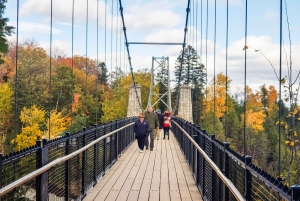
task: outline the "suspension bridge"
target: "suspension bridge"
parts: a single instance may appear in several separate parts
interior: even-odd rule
[[[226,201],[245,200],[296,201],[300,200],[300,185],[288,183],[281,176],[280,161],[277,176],[267,172],[253,163],[252,158],[247,152],[246,136],[246,115],[244,115],[243,146],[243,154],[237,152],[227,141],[225,129],[225,142],[218,139],[215,134],[209,133],[199,121],[201,114],[193,115],[192,88],[200,84],[207,85],[207,75],[203,75],[202,83],[183,82],[183,66],[188,65],[184,60],[184,52],[193,42],[192,38],[197,39],[197,28],[198,11],[201,15],[201,32],[204,32],[202,28],[203,2],[199,0],[187,0],[185,24],[183,24],[182,42],[136,42],[128,41],[128,33],[122,0],[117,0],[115,9],[112,2],[112,12],[117,9],[120,15],[119,20],[124,36],[124,50],[126,50],[132,83],[128,92],[129,96],[127,114],[124,118],[99,124],[99,113],[97,105],[95,125],[90,125],[85,118],[84,128],[75,132],[69,132],[58,138],[52,138],[49,130],[49,136],[42,139],[37,139],[35,145],[20,149],[11,153],[0,156],[0,200],[35,200],[40,201],[51,200],[55,201],[70,200],[126,200],[130,201],[135,200],[183,200]],[[149,92],[147,106],[156,105],[160,102],[164,104],[166,109],[173,112],[172,121],[172,126],[169,140],[160,138],[155,140],[154,151],[146,150],[140,154],[133,131],[133,125],[139,113],[145,111],[143,107],[141,87],[136,81],[130,49],[133,45],[140,47],[149,45],[168,46],[182,46],[182,53],[179,58],[176,90],[176,96],[172,102],[171,91],[171,73],[168,56],[158,57],[152,54],[152,62]],[[22,96],[16,92],[20,87],[18,78],[19,62],[18,48],[19,30],[19,0],[17,0],[16,52],[15,57],[16,62],[15,91],[15,135],[19,127],[17,118],[21,102],[17,100]],[[51,72],[54,65],[52,61],[53,5],[51,0],[50,9],[50,53],[49,114],[53,106],[52,95],[52,83]],[[247,51],[250,47],[247,43],[248,0],[244,0],[245,17],[244,66],[245,70],[244,101],[244,107],[246,109]],[[88,83],[88,38],[89,0],[86,0],[86,58],[83,70],[86,75],[85,81],[86,85],[82,87],[85,94],[89,94]],[[279,102],[281,101],[281,93],[282,77],[281,73],[282,41],[282,22],[283,0],[275,3],[280,5],[279,33],[280,37],[280,67],[278,76],[279,94]],[[74,6],[77,2],[72,0],[72,73],[73,75],[74,54],[73,50],[74,40],[73,30],[74,26]],[[214,56],[216,53],[216,11],[217,0],[214,4]],[[98,55],[98,37],[99,1],[97,1],[97,67],[99,62]],[[156,82],[162,82],[165,91],[155,92],[155,86]],[[228,46],[228,26],[229,4],[227,0],[227,11],[226,46]],[[107,22],[105,9],[105,65],[108,61],[106,57],[106,28]],[[159,77],[156,72],[163,67],[165,77]],[[278,141],[281,142],[280,122],[278,128]],[[63,99],[62,94],[66,93],[62,85],[59,98]],[[228,92],[226,79],[226,114],[228,103],[227,96]],[[214,99],[212,112],[216,114],[216,103]],[[281,106],[279,103],[279,122],[281,121]],[[227,48],[226,50],[226,78],[227,76]],[[79,106],[87,110],[88,106],[83,104]],[[208,20],[206,26],[206,38],[208,33]],[[116,63],[121,62],[121,57],[116,58]],[[214,77],[216,77],[215,70],[215,56],[214,59]],[[73,84],[70,88],[74,93],[75,88]],[[279,142],[279,162],[281,156]],[[200,54],[202,60],[202,41]],[[71,101],[72,113],[74,101]],[[208,16],[208,0],[206,3]],[[105,94],[105,87],[101,90]],[[229,121],[225,118],[225,125]],[[200,5],[202,10],[197,11]],[[51,120],[49,115],[49,128]]]

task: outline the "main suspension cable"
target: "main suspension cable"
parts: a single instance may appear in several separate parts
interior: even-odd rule
[[[190,10],[190,0],[188,0],[188,4],[186,10],[186,19],[184,33],[184,37],[182,53],[181,58],[181,62],[179,72],[179,76],[177,88],[177,93],[175,94],[177,94],[174,110],[173,114],[174,112],[175,114],[178,105],[179,99],[179,95],[180,97],[179,91],[181,80],[182,68],[183,64],[183,60],[186,44],[186,39],[188,28],[187,30],[189,16]]]
[[[130,67],[132,79],[136,95],[139,105],[141,110],[143,111],[142,105],[139,98],[136,87],[136,84],[133,71],[131,60],[131,58],[130,54],[128,41],[126,32],[126,28],[124,19],[122,3],[121,0],[119,0],[119,4],[120,8],[119,7],[120,14],[122,18],[123,29],[125,40],[126,47],[128,56],[128,60]]]

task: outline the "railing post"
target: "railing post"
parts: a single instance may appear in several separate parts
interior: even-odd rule
[[[94,145],[94,169],[93,167],[94,171],[93,170],[94,177],[94,182],[96,185],[97,181],[97,170],[98,154],[98,143]],[[98,137],[97,130],[97,124],[94,124],[95,130],[94,135],[94,139],[95,141]]]
[[[224,150],[223,155],[224,153],[223,159],[223,163],[222,161],[223,165],[222,170],[226,177],[228,178],[229,174],[229,157],[227,152],[225,151],[228,150],[230,144],[228,142],[224,142]],[[228,201],[229,199],[229,189],[225,186],[227,185],[223,184],[223,201]]]
[[[105,175],[106,169],[106,138],[104,138],[103,141],[103,171]],[[104,122],[103,127],[103,135],[107,134],[106,133],[106,126]]]
[[[192,166],[196,169],[194,170],[195,174],[195,178],[197,187],[198,185],[199,180],[198,173],[199,175],[198,169],[199,163],[198,158],[198,154],[199,154],[197,149],[198,148],[194,147],[195,155],[194,166]],[[199,138],[197,134],[197,132],[196,130],[193,136],[193,138],[197,145],[199,145]]]
[[[216,193],[217,195],[218,193],[219,192],[215,192],[216,186],[216,174],[212,168],[212,176],[211,180],[212,184],[211,188],[212,186],[211,192],[212,192],[211,196],[212,194],[212,199],[214,199]],[[211,144],[211,151],[210,156],[212,161],[215,163],[215,146],[213,142],[214,138],[215,140],[215,136],[213,133],[211,136],[211,139],[209,143]]]
[[[294,184],[296,185],[291,186],[292,192],[292,201],[299,201],[300,199],[300,186],[298,184]]]
[[[70,176],[70,160],[67,160],[65,163],[65,200],[68,201],[69,199],[69,188],[70,184],[69,180]],[[66,134],[67,137],[65,149],[65,155],[71,154],[70,153],[70,140],[69,138],[70,134],[68,131]]]
[[[36,200],[39,201],[47,201],[48,199],[48,171],[47,171],[43,173],[36,178]],[[45,147],[46,143],[47,145],[47,140],[45,139],[43,139],[43,148],[42,146],[42,142],[41,140],[37,140],[36,143],[39,148],[37,152],[37,156],[36,161],[37,169],[42,167],[47,164],[48,164],[48,147]]]
[[[252,157],[250,156],[245,156],[245,161],[246,165],[245,170],[245,198],[247,201],[251,201],[252,200],[251,196],[252,182],[252,176],[251,172],[246,168],[251,164],[252,160]]]
[[[86,194],[85,185],[85,178],[86,162],[86,151],[83,151],[82,154],[82,195],[85,195]],[[83,138],[82,141],[82,146],[83,148],[86,144],[86,128],[83,128],[83,131],[84,133],[82,137]]]
[[[2,169],[3,163],[2,159],[3,155],[4,154],[0,153],[0,188],[2,188]],[[0,201],[2,200],[0,196]]]
[[[110,147],[110,156],[109,154],[110,158],[110,161],[109,162],[111,167],[112,163],[113,160],[112,159],[112,154],[113,140],[113,135],[111,135],[110,138],[110,142],[109,142],[110,144],[109,149]],[[113,125],[113,121],[110,121],[110,132],[114,131],[113,130],[113,126],[111,125]]]
[[[115,141],[116,141],[115,146],[116,158],[116,162],[118,160],[119,152],[118,154],[119,150],[119,132],[115,134],[116,136]],[[118,129],[118,121],[116,121],[116,129]]]

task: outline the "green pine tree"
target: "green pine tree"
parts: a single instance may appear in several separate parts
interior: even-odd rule
[[[7,0],[0,0],[0,64],[3,64],[4,62],[2,58],[2,54],[8,52],[8,45],[7,41],[5,37],[8,36],[10,36],[13,32],[14,27],[12,26],[7,26],[7,22],[10,20],[8,18],[4,18],[3,16],[5,9],[6,8],[5,3],[7,3]]]

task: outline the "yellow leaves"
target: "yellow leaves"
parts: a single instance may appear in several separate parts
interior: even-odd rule
[[[293,112],[294,115],[297,114],[298,110],[295,108]]]
[[[298,136],[297,135],[296,131],[292,132],[294,133],[294,136]]]
[[[247,126],[252,128],[253,129],[255,133],[257,133],[264,130],[263,125],[266,116],[263,111],[254,112],[251,110],[247,111],[246,112],[246,124]]]
[[[294,142],[290,142],[290,146],[294,146],[295,143]]]
[[[45,111],[33,105],[32,107],[28,108],[24,107],[21,112],[20,117],[22,124],[23,122],[23,127],[20,134],[16,136],[18,137],[10,142],[13,143],[17,143],[17,149],[19,150],[31,146],[35,145],[37,139],[42,139],[42,137],[48,138],[49,134],[49,124],[50,126],[50,137],[51,139],[55,138],[66,129],[67,120],[65,116],[62,115],[62,112],[57,112],[56,110],[52,110],[50,114],[50,125],[49,123],[49,119],[45,119]],[[43,127],[47,126],[47,131],[43,131]],[[47,134],[44,137],[43,134]]]
[[[2,120],[4,119],[8,119],[9,117],[10,111],[12,107],[11,105],[12,101],[11,101],[13,93],[13,92],[8,83],[5,83],[1,84],[0,82],[0,116]],[[4,122],[2,121],[0,121],[0,126],[2,122],[4,125]]]
[[[67,121],[67,117],[63,116],[62,112],[57,112],[56,110],[52,110],[50,114],[50,122],[49,123],[49,118],[47,119],[46,120],[46,125],[48,130],[47,131],[45,135],[45,137],[49,138],[49,130],[50,132],[50,139],[54,139],[58,136],[65,130],[68,128],[66,127]],[[50,125],[50,129],[49,127]]]
[[[286,81],[285,78],[282,78],[281,80],[281,84],[285,84]]]
[[[286,140],[285,143],[288,144],[291,142],[288,140]]]
[[[44,120],[45,112],[43,109],[39,109],[34,105],[30,108],[26,108],[26,107],[22,109],[20,116],[21,122],[26,125],[33,126],[35,124],[39,124]]]

